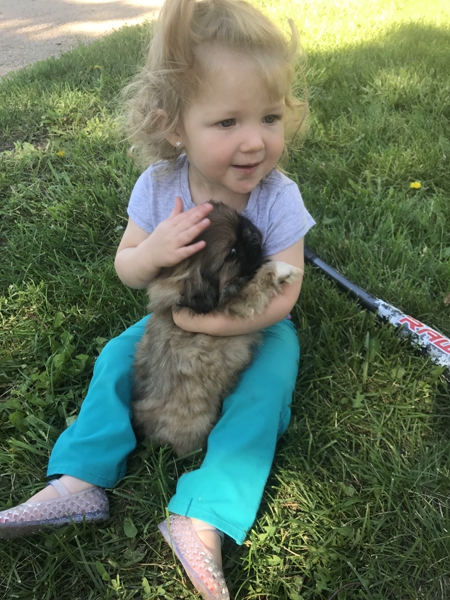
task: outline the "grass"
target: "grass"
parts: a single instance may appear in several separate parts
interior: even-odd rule
[[[387,326],[382,326],[312,268],[307,268],[301,299],[293,314],[303,349],[291,425],[280,444],[258,518],[243,547],[227,541],[224,548],[226,576],[235,599],[328,600],[445,600],[450,596],[449,537],[450,400],[443,373]],[[116,278],[112,261],[126,218],[125,208],[137,174],[117,133],[118,92],[136,69],[147,34],[145,27],[126,28],[101,41],[7,77],[0,84],[1,361],[0,372],[0,506],[12,506],[40,487],[52,445],[61,430],[75,418],[87,388],[94,361],[104,342],[145,313],[145,295],[127,290]],[[317,222],[306,242],[327,261],[364,288],[449,335],[449,307],[443,302],[450,291],[449,59],[450,9],[443,0],[428,3],[375,0],[369,2],[316,0],[268,2],[258,4],[281,23],[291,14],[299,27],[308,59],[306,69],[311,105],[311,129],[302,150],[291,157],[289,168]],[[142,444],[130,458],[127,476],[110,492],[112,519],[100,527],[71,527],[48,535],[0,543],[0,597],[31,600],[170,599],[196,597],[156,530],[180,473],[201,463],[201,453],[180,461],[167,449],[153,450]],[[421,189],[410,189],[412,181],[420,181]]]

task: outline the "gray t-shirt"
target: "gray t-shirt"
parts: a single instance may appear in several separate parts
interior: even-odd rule
[[[296,183],[277,170],[272,170],[252,191],[247,205],[242,214],[255,224],[263,235],[263,256],[270,256],[286,249],[302,238],[315,223],[305,206]],[[158,168],[165,163],[156,163],[148,168],[138,179],[132,192],[128,208],[128,216],[146,232],[151,233],[161,221],[166,220],[172,212],[176,196],[182,197],[184,211],[194,207],[188,184],[188,160],[185,154],[178,158],[174,170],[158,174]]]

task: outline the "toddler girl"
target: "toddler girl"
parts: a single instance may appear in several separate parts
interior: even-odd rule
[[[203,248],[205,242],[192,243],[209,224],[210,199],[223,202],[245,215],[262,231],[264,256],[303,268],[303,237],[314,222],[302,203],[297,185],[276,169],[285,147],[285,129],[299,130],[304,106],[290,95],[296,51],[296,38],[294,28],[289,42],[270,21],[250,5],[240,0],[166,0],[155,30],[146,66],[128,89],[128,126],[134,150],[151,166],[137,180],[128,207],[129,220],[116,254],[115,267],[122,282],[133,288],[144,288],[164,267],[174,265]],[[285,286],[263,315],[238,320],[215,314],[195,316],[184,310],[173,315],[177,325],[188,331],[228,336],[263,329],[264,342],[234,391],[224,402],[221,418],[209,436],[206,455],[200,469],[183,475],[169,504],[170,518],[158,526],[204,599],[230,598],[221,567],[221,539],[225,533],[241,544],[255,519],[274,455],[277,438],[286,430],[290,417],[290,404],[296,379],[299,354],[297,334],[287,317],[298,299],[302,281]],[[58,438],[51,455],[47,475],[59,477],[25,503],[0,513],[0,537],[14,537],[81,520],[96,521],[109,517],[106,492],[125,474],[126,458],[137,445],[130,421],[130,398],[134,349],[143,333],[148,315],[105,346],[95,365],[93,377],[77,421]]]

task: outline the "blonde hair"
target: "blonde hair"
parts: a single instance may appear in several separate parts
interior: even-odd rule
[[[258,68],[271,94],[278,99],[284,96],[287,110],[286,133],[293,139],[301,130],[306,115],[307,103],[294,97],[292,90],[299,47],[297,30],[290,20],[291,34],[289,39],[266,17],[258,10],[243,0],[166,0],[155,27],[145,66],[123,92],[125,101],[124,126],[132,151],[139,163],[145,167],[158,160],[165,160],[172,164],[183,151],[172,146],[166,139],[166,135],[183,126],[183,115],[186,109],[200,91],[208,68],[205,50],[209,44],[220,49],[244,53]]]

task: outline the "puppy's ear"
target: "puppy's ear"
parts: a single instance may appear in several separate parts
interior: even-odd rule
[[[190,277],[186,279],[178,307],[191,309],[194,313],[199,314],[209,313],[218,306],[220,295],[220,283],[218,274],[210,271],[206,271],[202,269],[198,269],[195,273],[191,273]]]

